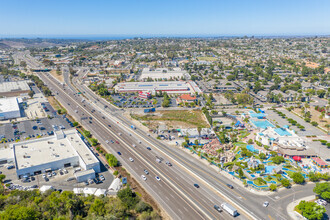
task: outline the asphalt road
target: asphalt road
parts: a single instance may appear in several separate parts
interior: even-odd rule
[[[173,219],[230,219],[229,214],[225,212],[219,213],[213,208],[214,204],[220,205],[221,201],[217,194],[207,187],[202,187],[199,189],[192,187],[198,180],[190,175],[175,164],[171,168],[162,163],[156,163],[156,155],[160,155],[153,146],[151,151],[146,150],[147,145],[144,143],[139,144],[138,138],[133,135],[131,136],[126,132],[121,130],[115,123],[97,110],[92,115],[91,110],[95,108],[94,104],[86,104],[86,108],[81,102],[82,97],[74,94],[70,91],[68,87],[63,88],[60,84],[55,85],[54,81],[47,78],[52,76],[45,74],[39,74],[43,81],[53,90],[55,90],[59,93],[56,97],[70,113],[74,117],[78,119],[85,117],[92,117],[92,124],[87,120],[80,120],[81,124],[92,132],[100,142],[111,152],[117,156],[117,157],[124,166],[145,188],[165,210]],[[140,179],[144,169],[148,169],[149,173],[146,182]],[[118,141],[120,144],[106,144],[106,140]],[[165,161],[169,160],[166,155],[162,155]],[[159,176],[161,180],[157,181],[154,176]],[[129,156],[133,158],[134,162],[128,160]],[[246,219],[242,214],[238,219]],[[138,146],[135,148],[131,147],[134,143]],[[116,153],[121,151],[121,157]],[[111,123],[111,128],[107,126]],[[120,131],[123,135],[119,135]]]
[[[76,96],[66,89],[54,84],[54,80],[50,80],[40,75],[50,88],[59,92],[58,99],[69,111],[72,115],[78,119],[87,115],[93,116],[93,120],[92,124],[82,121],[82,124],[92,131],[103,145],[107,139],[119,140],[120,144],[118,145],[113,144],[107,148],[114,153],[121,151],[122,155],[120,160],[129,171],[133,175],[139,180],[139,177],[143,172],[143,168],[148,169],[152,176],[157,174],[161,179],[160,183],[147,175],[148,181],[140,181],[147,190],[160,204],[173,219],[186,219],[190,218],[195,219],[204,219],[208,218],[215,219],[223,218],[225,219],[232,218],[226,213],[217,213],[213,208],[213,204],[218,204],[226,200],[224,195],[236,203],[240,207],[239,212],[243,213],[242,208],[246,209],[256,219],[289,219],[286,210],[285,201],[290,201],[314,194],[309,188],[305,188],[292,194],[285,190],[275,194],[275,200],[285,199],[280,202],[276,202],[265,210],[261,205],[263,201],[271,199],[267,196],[259,196],[249,192],[234,183],[235,191],[228,191],[222,183],[230,181],[223,176],[215,178],[219,174],[201,163],[194,159],[191,163],[182,163],[178,161],[179,157],[169,150],[166,153],[163,149],[159,149],[162,144],[148,137],[144,133],[142,137],[142,143],[135,148],[131,147],[130,143],[136,143],[141,137],[129,136],[126,125],[121,123],[127,123],[119,110],[112,108],[107,109],[108,113],[103,112],[104,103],[98,103],[100,107],[88,104],[83,108],[79,102],[81,97]],[[175,165],[170,168],[155,162],[155,155],[161,155],[165,160],[169,160]],[[123,155],[132,155],[135,160],[133,165]],[[67,105],[71,102],[76,104],[80,108],[76,114],[72,105]],[[157,147],[152,147],[152,151],[147,151],[145,141]],[[201,189],[194,189],[191,185],[198,182],[201,185]],[[92,114],[89,112],[93,107],[97,110]],[[114,115],[118,120],[118,124],[113,121]],[[123,131],[122,136],[118,136],[118,131]],[[110,130],[106,125],[110,123],[112,125]],[[92,98],[95,98],[95,94],[91,94]],[[185,162],[187,157],[182,158]],[[284,211],[279,214],[279,210]],[[240,218],[245,218],[241,214]],[[162,151],[156,151],[156,148]],[[245,201],[236,201],[243,199]]]
[[[261,196],[250,192],[220,174],[202,163],[189,155],[187,155],[181,150],[176,150],[160,143],[159,141],[147,136],[144,132],[137,129],[135,131],[139,133],[143,138],[159,148],[167,155],[179,162],[183,167],[203,180],[206,185],[211,187],[216,193],[220,193],[229,197],[231,201],[233,201],[240,206],[252,211],[256,218],[265,219],[289,219],[286,209],[285,202],[283,202],[281,198],[285,197],[290,201],[308,196],[313,194],[312,187],[308,188],[309,185],[305,186],[305,190],[300,190],[294,193],[288,193],[287,189],[274,194],[273,199],[272,206],[265,210],[262,206],[262,202],[272,199],[267,196]],[[107,111],[119,119],[120,123],[129,127],[130,123],[126,118],[121,115],[122,111],[110,107]],[[85,87],[75,83],[75,85],[79,87],[80,91],[84,91],[84,95],[85,95],[92,100],[96,100],[95,94]],[[235,186],[235,191],[228,190],[226,186],[227,182]],[[99,99],[102,103],[96,102],[98,103],[101,109],[106,103],[102,102],[104,100]],[[293,187],[294,191],[297,187]],[[277,211],[281,209],[281,213]]]

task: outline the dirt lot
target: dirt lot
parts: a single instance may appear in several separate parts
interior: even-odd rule
[[[330,119],[324,119],[326,118],[321,119],[319,118],[321,114],[321,112],[317,111],[312,107],[313,108],[309,108],[304,111],[310,111],[312,118],[311,116],[311,121],[316,121],[320,127],[321,127],[325,130],[327,130],[326,126],[324,125],[329,124],[330,124]],[[301,116],[302,115],[301,110],[302,109],[297,108],[296,107],[293,111],[299,115]]]
[[[209,127],[209,126],[201,110],[175,110],[169,111],[165,110],[167,111],[158,111],[152,114],[142,115],[133,114],[133,118],[136,118],[146,124],[150,129],[154,129],[158,128],[159,125],[166,125],[168,129],[193,128],[195,128],[200,126],[203,127]]]
[[[56,70],[51,70],[50,73],[51,75],[55,77],[55,78],[61,82],[64,82],[64,78],[62,72],[60,75],[56,73]]]

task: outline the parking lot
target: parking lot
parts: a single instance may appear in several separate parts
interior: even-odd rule
[[[155,97],[151,99],[146,100],[146,99],[139,98],[135,93],[130,93],[132,94],[124,95],[117,94],[115,95],[111,95],[111,96],[115,102],[113,103],[119,107],[130,108],[150,108],[154,107],[158,108],[161,107],[161,106],[163,99],[162,97]],[[175,98],[171,98],[170,105],[170,107],[177,107],[176,99]],[[153,103],[154,98],[156,100],[156,104]]]
[[[112,174],[101,164],[101,168],[102,172],[100,172],[92,182],[88,183],[83,182],[78,184],[74,178],[74,172],[75,168],[71,167],[64,169],[68,172],[66,173],[63,168],[62,171],[56,170],[58,171],[53,171],[43,174],[36,175],[28,177],[26,180],[18,179],[15,168],[8,170],[5,165],[0,165],[0,171],[6,175],[5,184],[10,184],[9,189],[29,190],[31,188],[39,188],[44,185],[50,185],[56,189],[67,190],[71,191],[75,188],[91,187],[104,189],[108,189],[114,179]],[[102,175],[104,178],[103,182],[100,177]]]
[[[273,111],[272,110],[268,110],[266,111],[267,115],[267,117],[271,123],[279,125],[281,127],[283,127],[285,125],[291,125],[291,128],[295,130],[298,135],[303,136],[309,136],[314,135],[321,136],[326,134],[317,128],[313,126],[309,123],[305,122],[304,120],[290,112],[284,109],[280,109],[278,110],[282,112],[289,118],[291,118],[297,121],[297,122],[305,127],[305,130],[303,131],[296,127],[297,126],[293,126],[284,118],[283,118]]]
[[[52,135],[53,130],[54,130],[53,126],[64,126],[61,128],[70,128],[71,126],[67,120],[61,116],[57,115],[56,117],[50,119],[48,118],[43,118],[35,120],[21,121],[14,124],[10,123],[0,124],[0,136],[6,140],[5,143],[0,144],[3,146],[12,142],[16,140],[22,140],[36,138],[39,136],[43,136]]]

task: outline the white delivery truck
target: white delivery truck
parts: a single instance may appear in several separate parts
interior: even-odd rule
[[[222,203],[224,204],[221,204],[222,209],[226,211],[231,215],[235,217],[238,213],[236,209],[231,205],[227,203]]]

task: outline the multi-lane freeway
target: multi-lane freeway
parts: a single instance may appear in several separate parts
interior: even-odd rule
[[[224,212],[219,213],[213,208],[215,204],[219,205],[225,201],[234,205],[239,211],[241,219],[289,219],[285,207],[292,201],[312,194],[313,185],[294,187],[289,190],[284,190],[269,196],[262,196],[250,192],[243,187],[234,183],[218,172],[193,158],[188,154],[176,148],[168,147],[139,129],[134,130],[130,129],[130,121],[122,115],[123,111],[112,106],[95,94],[85,86],[80,84],[79,78],[73,78],[74,86],[70,83],[68,71],[63,70],[66,85],[64,86],[48,74],[40,74],[41,79],[45,82],[68,111],[75,118],[85,127],[93,132],[103,146],[116,155],[119,160],[153,197],[169,215],[173,219],[231,219],[230,215]],[[169,161],[173,164],[172,168],[163,163],[156,163],[156,156],[164,158],[164,161]],[[266,208],[262,207],[263,201],[270,201],[270,206]],[[235,186],[233,190],[226,187],[227,182]],[[80,77],[87,73],[83,70],[78,72]],[[77,94],[76,88],[83,93],[84,97]],[[150,174],[146,176],[143,169],[148,169]],[[200,185],[198,189],[192,186],[196,183]],[[145,175],[147,180],[142,180],[141,175]],[[134,158],[134,162],[129,161],[129,157]],[[160,177],[160,181],[156,180],[156,176]],[[153,150],[148,151],[147,146]],[[120,156],[116,152],[121,152]],[[87,100],[82,102],[83,98]]]

